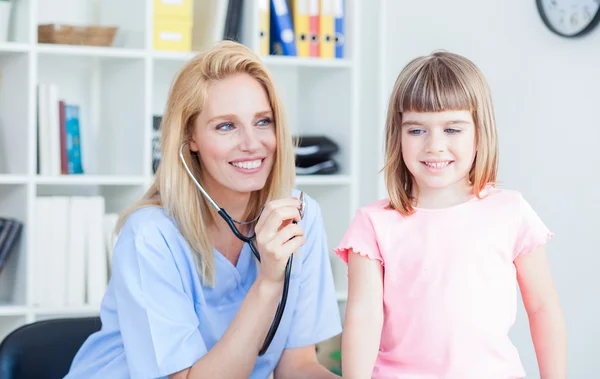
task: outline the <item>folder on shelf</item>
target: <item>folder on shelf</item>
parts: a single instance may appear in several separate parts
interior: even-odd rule
[[[308,0],[293,0],[292,7],[293,23],[297,48],[297,55],[301,57],[309,57],[309,29],[308,6]]]
[[[288,5],[286,0],[271,0],[271,30],[270,30],[272,45],[271,54],[289,56],[296,56],[297,54],[293,25]]]
[[[111,274],[112,258],[113,252],[118,236],[116,232],[116,228],[119,218],[119,214],[115,213],[108,213],[110,214],[105,214],[103,218],[104,228],[103,227],[104,232],[105,248],[107,260],[107,275],[109,279]]]
[[[334,0],[321,0],[320,13],[320,22],[319,27],[320,37],[320,57],[325,58],[335,58],[335,34],[334,11]]]
[[[87,197],[71,197],[69,211],[68,245],[67,254],[67,297],[66,302],[68,306],[81,306],[85,304],[86,296],[86,242],[87,208]]]
[[[194,2],[193,23],[191,41],[191,49],[194,51],[202,51],[211,47],[216,42],[223,40],[229,32],[227,28],[230,28],[232,8],[234,0],[203,0]],[[238,33],[234,28],[233,33]]]
[[[68,246],[67,242],[69,201],[67,197],[51,196],[45,196],[36,198],[36,205],[34,255],[35,266],[34,277],[34,306],[61,307],[66,304],[67,288],[67,252]]]
[[[345,0],[335,0],[334,18],[335,16],[335,57],[339,59],[344,57],[345,31],[344,25],[345,13]]]
[[[57,196],[42,196],[36,198],[35,236],[33,252],[35,261],[33,302],[34,306],[50,307],[79,306],[86,304],[95,306],[99,305],[105,293],[108,280],[105,210],[104,198],[100,196],[77,197]]]
[[[41,83],[38,86],[38,139],[39,173],[43,175],[61,175],[60,129],[58,89],[57,85]]]
[[[154,0],[153,4],[154,18],[168,18],[177,19],[188,22],[192,19],[192,13],[194,9],[194,0]]]
[[[309,57],[320,57],[320,33],[319,28],[320,24],[319,7],[319,0],[308,0],[308,17],[309,39]]]
[[[106,290],[108,277],[107,262],[105,243],[104,223],[105,205],[104,197],[94,196],[87,199],[88,204],[87,231],[87,280],[86,285],[87,303],[91,305],[100,305],[103,297]]]
[[[0,275],[3,269],[6,265],[8,260],[18,241],[23,225],[21,222],[13,219],[0,219]]]
[[[270,0],[259,0],[259,54],[264,56],[269,55],[270,47]]]
[[[241,38],[240,34],[243,14],[243,0],[228,0],[228,4],[226,17],[225,22],[225,32],[222,39],[236,41],[241,42]]]
[[[83,170],[81,152],[81,147],[80,116],[79,106],[66,104],[64,107],[65,119],[66,150],[67,162],[67,169],[69,174],[83,174]]]
[[[68,283],[67,274],[68,250],[69,246],[68,242],[69,224],[70,198],[66,196],[55,196],[51,198],[51,212],[49,217],[51,226],[47,225],[46,227],[51,229],[50,242],[45,248],[46,250],[45,254],[49,254],[49,260],[50,266],[46,268],[50,271],[50,280],[48,284],[51,289],[51,297],[52,301],[51,306],[65,306],[67,302],[67,295]]]
[[[68,166],[67,146],[66,145],[67,141],[66,130],[65,105],[65,103],[63,100],[59,100],[59,124],[60,134],[59,132],[60,138],[60,151],[61,161],[60,159],[61,167],[61,174],[65,175],[69,173]]]

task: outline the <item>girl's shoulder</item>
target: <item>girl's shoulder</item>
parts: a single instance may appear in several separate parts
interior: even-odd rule
[[[389,198],[382,198],[384,199],[379,199],[358,208],[354,218],[355,222],[365,222],[372,225],[376,229],[382,228],[383,226],[395,224],[403,218],[399,212],[391,207]]]
[[[481,204],[484,205],[500,207],[506,207],[511,208],[516,207],[518,208],[524,200],[522,193],[516,190],[510,189],[506,189],[495,187],[487,187],[481,192],[480,196],[482,201]]]

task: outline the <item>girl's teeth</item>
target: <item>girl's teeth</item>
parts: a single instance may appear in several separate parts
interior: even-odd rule
[[[262,161],[263,160],[256,160],[254,161],[236,162],[232,162],[231,164],[236,167],[246,169],[253,169],[257,168],[261,165]]]
[[[451,163],[447,161],[445,162],[425,162],[425,163],[428,167],[437,168],[442,168],[448,166],[449,163]]]

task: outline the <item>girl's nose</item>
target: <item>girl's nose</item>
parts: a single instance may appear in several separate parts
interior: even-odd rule
[[[444,136],[437,133],[430,133],[427,140],[427,146],[426,144],[427,152],[433,153],[445,151],[446,147],[446,142]]]

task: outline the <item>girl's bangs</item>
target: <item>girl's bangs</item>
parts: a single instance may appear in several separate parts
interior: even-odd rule
[[[410,111],[415,112],[438,112],[452,110],[464,110],[473,111],[476,107],[475,96],[467,88],[467,80],[462,76],[460,72],[456,72],[449,67],[436,60],[422,67],[409,78],[400,94],[399,102],[400,108],[400,112]]]

